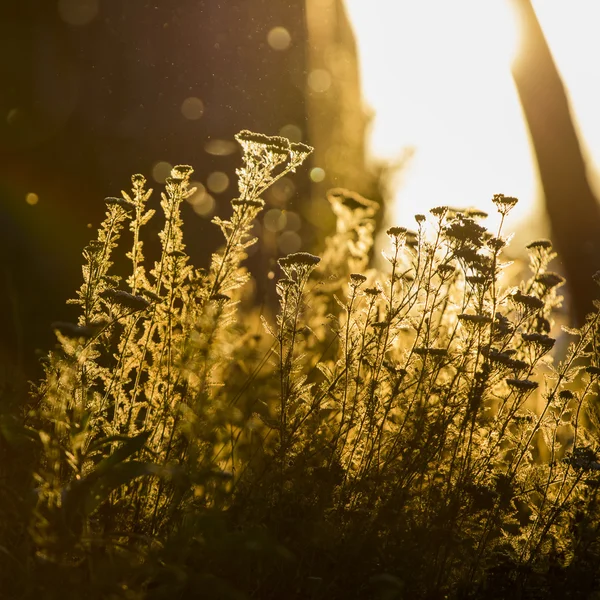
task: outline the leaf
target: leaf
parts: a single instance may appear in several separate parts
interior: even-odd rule
[[[94,471],[88,475],[86,479],[95,478],[99,477],[143,448],[150,435],[150,432],[143,432],[132,438],[127,438],[126,442],[109,456],[96,465]]]
[[[88,449],[88,453],[91,453],[115,442],[126,442],[132,439],[131,437],[123,434],[119,435],[113,435],[102,438],[94,441],[90,444]]]
[[[128,461],[113,466],[91,485],[87,487],[82,497],[83,516],[90,516],[100,505],[106,501],[111,493],[126,484],[137,478],[147,475],[153,475],[160,474],[160,468],[153,463],[142,462],[138,461]]]
[[[74,481],[64,489],[63,516],[67,528],[74,532],[81,532],[83,520],[104,501],[112,491],[134,479],[140,476],[158,473],[158,467],[151,463],[144,463],[137,461],[123,462],[142,448],[151,433],[145,432],[132,438],[128,438],[124,444],[109,456],[101,461],[91,472],[82,479]]]
[[[569,327],[565,325],[561,325],[561,330],[566,333],[570,335],[576,336],[580,336],[582,332],[578,329]]]
[[[269,335],[276,339],[278,337],[274,330],[271,327],[266,319],[262,314],[260,317],[263,326]]]

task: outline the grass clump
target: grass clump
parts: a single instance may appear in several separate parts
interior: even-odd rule
[[[497,194],[493,200],[503,222],[494,235],[482,225],[486,213],[435,207],[430,216],[416,215],[416,228],[390,227],[384,269],[368,269],[377,205],[345,189],[332,190],[328,196],[338,223],[320,258],[303,251],[279,259],[277,317],[263,320],[265,335],[257,335],[255,324],[239,307],[240,291],[250,276],[241,264],[253,243],[252,228],[264,206],[261,194],[279,178],[299,167],[312,150],[308,146],[245,131],[236,136],[243,150],[238,197],[231,201],[231,219],[213,219],[226,239],[206,272],[190,265],[183,241],[180,205],[190,194],[190,166],[174,167],[162,196],[161,258],[148,270],[143,257],[142,230],[155,213],[145,207],[151,193],[141,175],[132,177],[132,191],[107,200],[107,211],[96,238],[84,250],[83,283],[72,303],[80,310],[77,322],[54,324],[59,346],[45,359],[45,378],[36,391],[38,402],[25,430],[36,443],[35,492],[28,501],[29,541],[11,555],[23,570],[15,580],[21,596],[115,598],[303,598],[502,597],[598,586],[588,567],[598,558],[598,411],[596,385],[600,371],[597,312],[579,330],[567,330],[573,339],[561,360],[553,360],[553,312],[560,304],[561,277],[548,269],[554,253],[545,239],[529,245],[531,276],[512,288],[503,278],[507,240],[501,226],[516,199]],[[130,273],[123,281],[112,273],[114,253],[122,247],[127,230]]]

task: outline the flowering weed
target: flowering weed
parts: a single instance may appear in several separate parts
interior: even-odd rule
[[[260,195],[275,181],[298,168],[312,151],[305,145],[245,131],[236,136],[243,150],[243,166],[238,170],[239,196],[231,201],[231,219],[213,219],[226,240],[205,272],[190,265],[183,240],[180,204],[191,195],[189,166],[174,167],[162,197],[161,258],[149,269],[143,260],[143,227],[156,215],[145,207],[151,192],[141,174],[132,178],[132,191],[110,199],[98,235],[84,250],[83,283],[72,303],[79,308],[78,322],[54,324],[59,346],[47,357],[37,413],[41,458],[36,474],[36,504],[30,527],[40,574],[51,577],[43,565],[52,564],[76,592],[100,597],[321,598],[493,596],[567,585],[569,575],[597,555],[600,412],[595,391],[600,368],[597,312],[580,329],[566,331],[574,339],[560,360],[553,356],[553,313],[561,304],[562,277],[548,269],[555,253],[546,239],[529,244],[531,277],[515,286],[505,278],[507,236],[484,228],[485,213],[439,207],[415,218],[415,229],[391,226],[384,270],[368,269],[377,204],[344,189],[333,190],[327,195],[337,218],[337,229],[326,241],[321,258],[303,251],[279,259],[278,314],[273,321],[263,318],[264,336],[239,308],[240,289],[250,278],[242,263],[255,239],[250,231],[265,205]],[[113,255],[129,232],[130,275],[123,282],[112,273]],[[492,199],[503,221],[517,200],[498,194]]]

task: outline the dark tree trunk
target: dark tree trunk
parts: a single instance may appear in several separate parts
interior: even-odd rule
[[[592,281],[592,275],[600,269],[600,212],[596,198],[588,182],[585,163],[563,84],[530,0],[511,0],[522,25],[522,46],[512,69],[513,76],[520,98],[534,148],[554,242],[570,289],[572,320],[580,324],[592,309],[598,288]]]

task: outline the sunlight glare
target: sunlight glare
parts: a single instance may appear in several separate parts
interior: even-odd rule
[[[528,136],[510,71],[510,63],[517,46],[517,27],[512,13],[504,0],[456,0],[449,2],[438,0],[371,0],[346,0],[348,11],[356,33],[361,65],[364,99],[374,113],[370,139],[371,152],[377,157],[391,158],[400,154],[403,148],[412,147],[416,152],[405,170],[400,172],[396,187],[394,214],[387,217],[398,224],[411,223],[414,214],[442,204],[457,207],[476,207],[490,213],[489,227],[495,227],[490,199],[496,193],[517,196],[521,201],[512,214],[510,226],[531,212],[537,188]]]

